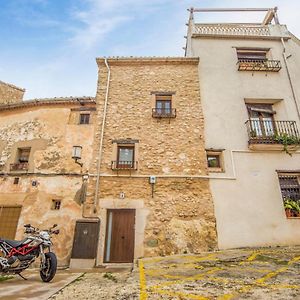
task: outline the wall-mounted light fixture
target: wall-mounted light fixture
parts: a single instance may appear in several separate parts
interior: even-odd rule
[[[84,163],[78,162],[80,161],[77,161],[81,159],[82,147],[83,146],[73,146],[72,157],[75,161],[75,163],[80,165],[82,168],[83,164]]]

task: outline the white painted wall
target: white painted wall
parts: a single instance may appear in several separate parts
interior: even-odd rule
[[[224,149],[225,173],[211,173],[210,184],[214,200],[217,225],[219,249],[250,246],[283,245],[300,244],[300,219],[286,219],[276,170],[300,170],[300,152],[295,153],[292,157],[281,151],[252,151],[248,149],[248,137],[245,122],[248,118],[245,102],[245,98],[260,99],[276,99],[280,100],[273,106],[277,113],[274,119],[296,121],[300,130],[300,123],[288,78],[282,54],[283,48],[281,41],[261,38],[257,39],[246,39],[242,37],[230,38],[218,38],[196,37],[192,38],[188,35],[187,56],[200,56],[199,70],[201,98],[205,120],[205,132],[206,148]],[[235,47],[253,47],[270,48],[272,59],[280,60],[283,68],[278,72],[242,72],[237,70],[237,59]],[[300,98],[300,44],[290,38],[286,43],[288,54],[293,54],[288,60],[297,95]]]

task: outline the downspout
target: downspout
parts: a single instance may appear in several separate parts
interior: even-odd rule
[[[292,92],[293,98],[296,108],[299,120],[300,120],[300,109],[298,104],[296,95],[294,87],[291,76],[288,65],[286,54],[286,46],[283,38],[281,38],[281,42],[283,46],[283,52],[282,54],[284,61],[287,72],[288,78]]]
[[[105,65],[108,71],[106,89],[104,107],[103,111],[103,115],[101,131],[100,142],[99,146],[98,155],[96,179],[96,185],[94,198],[93,209],[93,210],[95,214],[97,210],[98,200],[99,187],[100,175],[100,171],[102,155],[103,142],[104,134],[104,129],[106,120],[107,108],[108,97],[110,81],[110,69],[108,63],[107,58],[104,59]]]

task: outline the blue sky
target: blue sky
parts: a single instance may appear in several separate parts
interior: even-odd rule
[[[279,15],[281,23],[286,24],[293,33],[300,36],[300,25],[299,18],[300,0],[212,0],[208,1],[168,0],[0,0],[0,34],[1,38],[0,57],[0,80],[26,88],[25,99],[60,96],[95,96],[97,80],[97,66],[94,57],[107,56],[181,56],[185,53],[181,50],[185,43],[186,25],[188,14],[186,9],[192,6],[197,7],[279,7]],[[232,17],[236,21],[244,21],[249,15],[243,15],[243,19],[238,19],[236,15],[210,14],[210,16],[198,14],[198,21],[229,21]],[[261,16],[251,14],[251,19],[260,21]]]

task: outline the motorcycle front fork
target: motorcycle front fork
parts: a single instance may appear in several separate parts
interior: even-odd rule
[[[44,250],[47,248],[43,247],[43,245],[40,245],[40,255],[41,259],[40,270],[42,270],[46,268],[46,259]],[[48,248],[48,252],[50,252],[50,247],[46,247]]]

